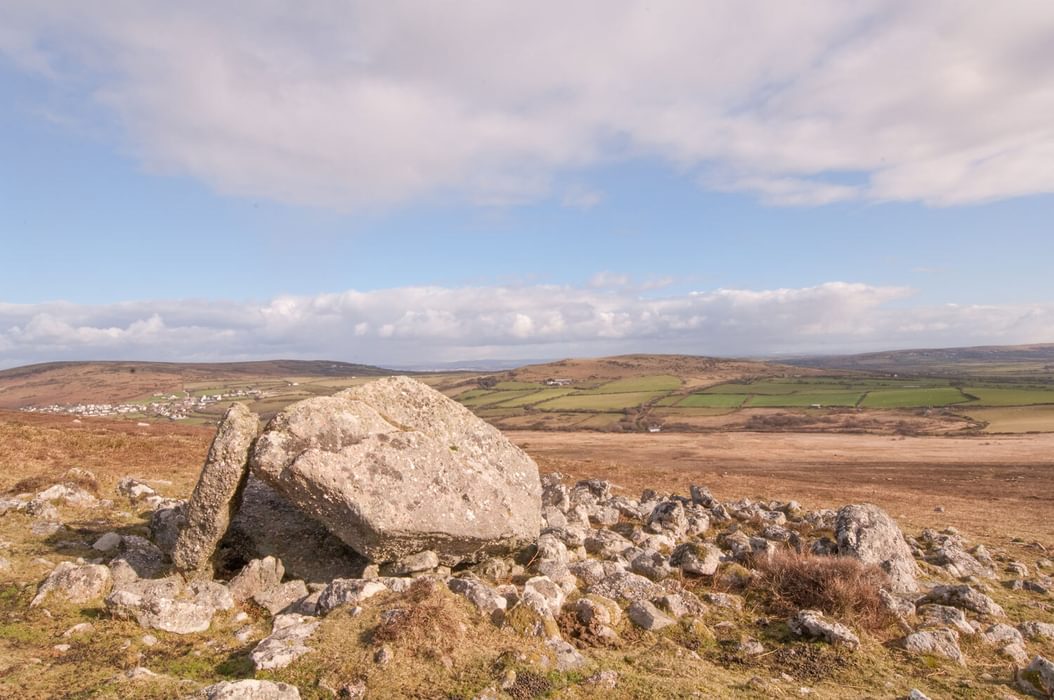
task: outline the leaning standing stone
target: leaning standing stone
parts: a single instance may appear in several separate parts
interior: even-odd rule
[[[226,412],[211,446],[199,480],[187,505],[185,515],[186,521],[176,540],[171,556],[173,562],[180,571],[192,571],[205,567],[214,554],[216,546],[226,531],[231,520],[238,492],[244,485],[250,447],[258,431],[258,417],[241,404],[236,403]]]

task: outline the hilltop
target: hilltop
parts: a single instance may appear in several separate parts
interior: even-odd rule
[[[1027,346],[895,351],[852,356],[797,358],[781,362],[682,355],[636,354],[595,358],[571,358],[500,371],[454,371],[419,373],[414,376],[457,400],[494,425],[507,430],[579,430],[617,432],[721,432],[738,431],[852,433],[915,435],[1054,432],[1054,345]],[[173,419],[212,424],[230,401],[243,402],[266,419],[293,401],[334,393],[384,375],[404,372],[338,361],[278,361],[204,364],[125,362],[53,363],[0,371],[0,408],[148,421]]]
[[[1023,377],[1054,383],[1054,343],[1010,346],[983,346],[956,348],[914,349],[865,353],[860,354],[811,356],[783,359],[786,364],[803,367],[906,374],[952,376]]]
[[[31,406],[44,406],[52,404],[115,403],[140,400],[158,394],[189,394],[214,387],[304,377],[333,378],[374,377],[390,375],[392,371],[367,365],[333,361],[270,360],[264,361],[216,363],[188,363],[116,361],[55,362],[30,365],[0,371],[0,408],[16,409]]]

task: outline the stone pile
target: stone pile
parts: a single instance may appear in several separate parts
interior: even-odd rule
[[[1054,639],[1054,624],[1025,619],[1015,626],[986,590],[1000,576],[998,559],[951,529],[908,539],[886,512],[869,503],[807,512],[795,501],[718,500],[703,486],[692,486],[688,496],[647,491],[634,499],[601,479],[565,483],[558,473],[540,478],[533,461],[490,426],[428,387],[407,378],[392,378],[288,407],[258,433],[257,417],[237,405],[224,416],[195,491],[186,503],[163,499],[143,482],[123,480],[120,491],[132,501],[153,504],[152,539],[110,533],[96,540],[97,563],[61,563],[41,585],[33,606],[61,597],[79,603],[101,598],[112,617],[136,620],[143,628],[188,635],[209,629],[213,616],[250,602],[270,613],[270,632],[263,638],[248,624],[236,634],[244,641],[258,640],[250,656],[256,670],[277,670],[312,652],[312,640],[324,618],[340,608],[356,610],[407,592],[416,581],[427,580],[466,599],[487,623],[540,640],[549,651],[551,668],[563,671],[589,667],[591,648],[620,646],[626,633],[732,635],[742,656],[764,655],[766,645],[730,624],[744,606],[739,592],[749,591],[759,565],[782,552],[854,558],[886,572],[882,600],[903,631],[897,647],[967,665],[959,640],[966,636],[995,649],[1019,669],[1020,686],[1049,693],[1054,686],[1051,663],[1028,648]],[[863,630],[818,610],[802,609],[785,619],[768,621],[803,639],[818,640],[852,653],[873,642]],[[295,688],[258,680],[206,687],[199,698],[299,697]],[[1050,578],[1014,561],[1003,562],[1009,588],[1038,592],[1051,586]],[[230,580],[212,580],[234,561],[241,563]],[[697,596],[698,582],[721,584]],[[597,687],[618,681],[595,673]],[[723,622],[708,621],[717,610]]]

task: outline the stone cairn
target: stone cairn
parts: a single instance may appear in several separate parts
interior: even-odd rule
[[[587,668],[590,645],[618,645],[621,620],[654,632],[715,608],[741,608],[744,599],[732,593],[693,594],[685,580],[735,575],[749,583],[755,563],[785,550],[854,559],[881,567],[888,579],[881,598],[905,633],[898,645],[908,652],[941,656],[966,665],[958,639],[966,634],[996,647],[1019,667],[1020,687],[1037,694],[1054,692],[1054,665],[1043,657],[1028,655],[1028,640],[1054,638],[1054,625],[1035,621],[1008,625],[1004,611],[975,583],[998,577],[996,560],[981,546],[971,547],[953,528],[908,540],[891,517],[870,503],[807,512],[797,502],[718,501],[705,486],[693,486],[687,496],[646,490],[638,499],[614,494],[612,484],[598,479],[565,484],[558,473],[541,478],[533,460],[495,429],[452,400],[411,378],[394,377],[288,406],[260,430],[258,416],[234,404],[221,421],[195,489],[188,500],[163,499],[144,482],[125,478],[118,490],[134,502],[152,506],[151,539],[108,533],[96,541],[96,563],[62,562],[40,586],[34,606],[53,596],[81,604],[102,597],[111,616],[135,620],[143,627],[184,635],[208,630],[214,615],[249,599],[272,613],[271,631],[250,654],[256,670],[279,669],[312,651],[311,638],[324,617],[341,606],[361,606],[378,593],[404,593],[418,579],[428,579],[467,599],[489,623],[541,639],[551,652],[552,669]],[[862,644],[856,630],[815,610],[800,610],[786,622],[793,634],[854,650]],[[212,685],[195,698],[298,698],[296,687],[259,679]],[[53,502],[93,498],[72,486],[55,486],[31,499],[0,501],[0,509],[55,515]],[[1011,561],[1012,587],[1047,594],[1052,579]],[[754,656],[766,652],[762,643],[745,635],[739,652]],[[920,583],[920,562],[952,583]],[[574,634],[557,621],[574,619]],[[251,626],[236,633],[252,639]],[[618,682],[601,671],[603,684]]]

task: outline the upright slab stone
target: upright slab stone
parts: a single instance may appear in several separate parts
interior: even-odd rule
[[[208,565],[218,544],[227,530],[237,503],[239,491],[244,486],[250,449],[259,429],[258,416],[241,404],[235,403],[229,408],[219,425],[197,484],[185,510],[185,523],[179,533],[170,556],[177,569],[187,571],[202,569]]]
[[[899,593],[912,593],[918,591],[916,576],[918,570],[910,548],[895,521],[879,507],[872,504],[846,505],[838,512],[835,526],[838,554],[857,558],[865,563],[878,565],[888,574],[892,591]]]
[[[540,526],[541,490],[536,464],[497,430],[460,405],[422,383],[406,377],[390,377],[330,396],[309,399],[288,407],[272,420],[256,443],[251,461],[253,473],[358,551],[375,561],[385,562],[426,550],[434,550],[445,565],[515,549],[538,538]]]

